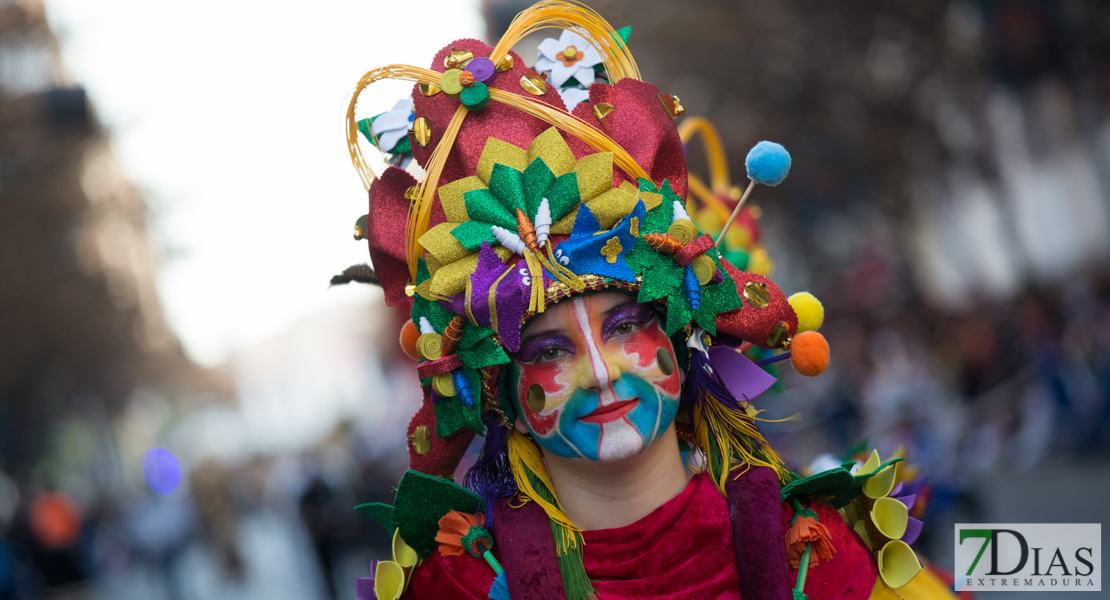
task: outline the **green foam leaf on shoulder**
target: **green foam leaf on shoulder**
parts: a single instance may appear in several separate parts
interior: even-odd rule
[[[479,369],[509,362],[509,358],[503,349],[490,338],[486,337],[478,341],[471,348],[462,348],[460,343],[457,353],[465,366],[471,369]]]
[[[465,414],[466,408],[456,395],[449,398],[441,398],[433,404],[436,417],[436,435],[441,438],[448,436],[467,426],[469,417]]]
[[[355,510],[362,512],[370,516],[385,528],[388,535],[392,538],[396,529],[392,521],[392,517],[393,507],[388,504],[377,502],[367,503],[355,506]]]
[[[400,532],[401,538],[423,558],[427,558],[434,552],[436,544],[435,538],[439,528],[439,520],[452,510],[475,515],[481,508],[482,499],[472,492],[450,481],[410,470],[404,474],[398,486],[395,503],[392,512],[392,523]]]

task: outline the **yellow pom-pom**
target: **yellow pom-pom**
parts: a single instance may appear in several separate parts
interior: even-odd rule
[[[823,323],[824,315],[824,310],[822,305],[816,297],[808,292],[798,292],[788,297],[788,302],[794,310],[798,318],[798,332],[813,331],[819,330]]]

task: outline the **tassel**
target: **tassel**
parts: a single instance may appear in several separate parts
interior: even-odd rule
[[[689,378],[682,392],[682,403],[690,415],[695,434],[694,442],[701,452],[705,462],[699,470],[707,471],[721,492],[728,495],[724,487],[733,464],[765,466],[774,469],[782,483],[788,483],[796,478],[788,469],[762,436],[753,418],[731,394],[710,363],[701,338],[706,333],[699,327],[695,327],[687,342],[690,352]],[[695,457],[693,452],[687,457]]]
[[[646,234],[642,237],[651,247],[659,252],[666,254],[673,254],[682,249],[682,244],[677,240],[668,234],[663,234],[654,233],[650,234]]]
[[[567,600],[588,600],[596,598],[596,592],[589,580],[583,565],[583,541],[580,530],[569,519],[558,504],[538,447],[518,432],[512,431],[509,440],[509,455],[511,467],[521,493],[541,507],[549,517],[557,553],[557,558]]]
[[[692,264],[687,264],[685,268],[683,283],[684,291],[692,310],[696,311],[700,309],[700,286]]]
[[[505,573],[502,570],[495,578],[488,595],[489,600],[510,600]]]
[[[473,408],[474,404],[474,393],[468,378],[464,374],[462,369],[455,369],[452,373],[452,378],[456,391],[458,397],[467,408]]]
[[[508,429],[500,424],[495,413],[491,411],[485,415],[486,434],[481,451],[475,463],[467,472],[464,479],[464,485],[484,499],[485,520],[490,530],[494,530],[493,506],[501,498],[510,497],[519,491],[514,479],[508,456]]]
[[[535,253],[529,251],[525,251],[524,256],[530,275],[530,279],[529,283],[531,292],[530,295],[529,312],[536,314],[544,312],[545,305],[544,292],[544,283],[543,270]]]
[[[831,542],[831,535],[827,527],[818,521],[816,512],[810,509],[803,509],[795,511],[791,526],[786,535],[787,552],[790,563],[793,568],[798,569],[802,555],[810,543],[817,553],[811,552],[808,568],[813,568],[819,563],[821,559],[830,560],[835,549]]]
[[[546,246],[547,254],[537,253],[541,263],[554,278],[563,283],[577,292],[582,292],[585,288],[585,284],[578,276],[556,261],[552,259],[554,253],[549,241],[546,241]]]

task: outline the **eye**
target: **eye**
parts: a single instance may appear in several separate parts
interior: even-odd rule
[[[544,360],[549,361],[555,360],[561,356],[565,351],[559,348],[547,348],[541,353],[540,358]]]
[[[637,329],[639,324],[631,321],[627,321],[616,326],[614,330],[617,334],[624,335],[630,334]]]

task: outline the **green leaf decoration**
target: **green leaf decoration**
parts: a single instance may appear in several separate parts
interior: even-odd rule
[[[640,191],[646,191],[655,193],[659,193],[659,189],[655,185],[653,182],[645,178],[638,178],[637,180]]]
[[[693,318],[693,313],[690,308],[688,301],[681,288],[667,297],[667,308],[666,331],[667,336],[671,336],[683,328]]]
[[[571,171],[557,178],[547,191],[546,196],[549,201],[549,206],[553,220],[557,220],[579,204],[580,200],[579,189],[576,172]],[[530,206],[530,215],[534,215],[535,211]],[[538,200],[535,208],[538,208]]]
[[[466,408],[457,397],[441,398],[434,403],[434,409],[436,416],[436,435],[441,438],[446,437],[454,433],[467,426],[467,417],[465,414]]]
[[[476,252],[481,246],[483,242],[488,242],[491,246],[496,246],[500,244],[493,235],[489,223],[475,220],[468,220],[451,229],[451,235],[469,252]]]
[[[530,218],[534,216],[541,200],[547,193],[555,181],[554,174],[542,159],[538,158],[526,167],[524,174],[524,204],[527,213]],[[553,210],[551,216],[556,217]]]
[[[632,28],[629,26],[625,26],[615,31],[616,35],[619,36],[620,40],[623,44],[627,44],[630,38]]]
[[[429,301],[418,294],[413,297],[413,307],[410,314],[414,323],[418,325],[421,317],[425,317],[438,332],[442,333],[455,315],[444,308],[437,302]],[[416,282],[417,286],[430,278],[425,260],[419,259]]]
[[[471,369],[479,369],[509,362],[509,357],[502,348],[491,339],[487,337],[478,341],[473,347],[464,349],[460,346],[456,352],[465,366]]]
[[[835,508],[839,509],[850,503],[862,493],[863,485],[873,476],[889,466],[904,460],[904,458],[896,458],[883,463],[871,473],[864,475],[852,475],[849,470],[856,465],[850,461],[842,463],[842,466],[795,481],[783,487],[780,493],[781,497],[784,501],[791,497],[799,499],[818,497],[832,498],[830,504]]]
[[[475,515],[481,508],[482,501],[479,496],[460,486],[444,479],[410,470],[404,474],[399,484],[392,513],[392,523],[400,532],[401,538],[423,558],[428,558],[435,550],[436,544],[435,537],[439,530],[439,520],[452,510]]]
[[[513,229],[515,232],[515,212],[517,208],[525,209],[531,218],[535,211],[528,212],[524,201],[525,194],[524,179],[524,174],[517,170],[499,163],[495,163],[490,176],[489,189],[514,216],[514,225]]]
[[[457,347],[461,349],[469,349],[473,347],[484,339],[488,338],[494,334],[491,328],[474,326],[466,323],[462,333]]]
[[[364,513],[373,518],[386,529],[387,534],[392,538],[396,529],[392,521],[392,517],[393,507],[387,504],[377,502],[358,505],[354,509]]]
[[[700,326],[712,335],[716,334],[715,325],[716,315],[733,310],[742,306],[742,301],[737,291],[735,283],[730,277],[725,276],[724,280],[715,284],[708,284],[701,286],[701,304],[699,310],[695,312],[695,319]],[[713,252],[707,253],[717,266],[718,270],[721,270],[720,261]]]
[[[646,213],[644,221],[641,225],[641,234],[656,233],[666,233],[672,222],[674,217],[673,204],[665,199],[660,205],[651,210]]]
[[[676,263],[671,256],[661,255],[650,250],[654,254],[660,258],[646,265],[646,269],[642,273],[642,283],[637,301],[642,303],[659,299],[673,294],[677,291],[681,295],[683,268]]]
[[[464,199],[468,215],[473,220],[483,221],[489,224],[497,225],[511,231],[516,231],[517,224],[515,215],[496,197],[490,189],[480,188],[464,193]]]

